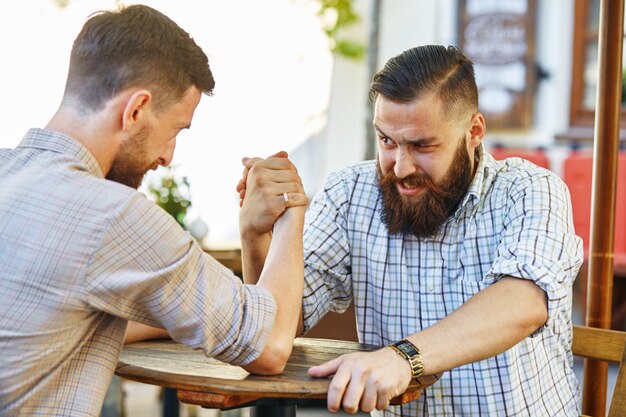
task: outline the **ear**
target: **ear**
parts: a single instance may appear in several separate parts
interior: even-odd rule
[[[122,115],[122,127],[124,131],[130,131],[139,123],[146,113],[148,104],[151,102],[152,97],[150,91],[143,89],[145,90],[138,90],[130,96],[127,102]]]
[[[472,117],[470,126],[469,133],[470,134],[468,144],[471,149],[478,147],[482,143],[486,130],[486,126],[485,122],[484,117],[481,113],[477,112]]]

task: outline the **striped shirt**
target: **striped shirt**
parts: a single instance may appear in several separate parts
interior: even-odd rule
[[[468,192],[453,216],[447,220],[433,238],[418,239],[413,236],[390,235],[381,220],[381,203],[374,160],[364,162],[330,175],[323,189],[315,197],[307,214],[304,239],[305,259],[305,285],[303,311],[306,332],[329,311],[343,312],[354,300],[359,340],[364,343],[384,346],[428,327],[443,319],[477,293],[506,275],[534,281],[548,296],[548,320],[542,328],[507,351],[491,358],[462,366],[444,373],[440,381],[424,391],[418,401],[373,414],[393,416],[580,416],[579,385],[573,372],[571,307],[573,282],[583,259],[582,240],[574,234],[569,193],[563,182],[551,172],[518,158],[499,161],[483,152]]]
[[[40,129],[31,129],[16,149],[0,149],[0,346],[0,416],[98,416],[110,380],[116,367],[128,319],[166,328],[174,339],[225,362],[244,364],[257,358],[265,344],[274,321],[276,306],[270,292],[259,287],[245,285],[227,269],[202,251],[198,244],[165,212],[136,190],[105,179],[95,159],[82,145],[65,135]]]

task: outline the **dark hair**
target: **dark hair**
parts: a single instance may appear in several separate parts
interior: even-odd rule
[[[447,110],[458,111],[470,109],[475,112],[478,107],[478,95],[472,62],[458,49],[452,46],[445,47],[441,45],[426,45],[410,49],[390,59],[383,68],[374,77],[370,87],[369,96],[373,103],[379,94],[391,101],[403,103],[412,101],[430,93],[435,93]]]
[[[208,62],[208,58],[202,50],[188,34],[169,18],[156,10],[144,5],[133,5],[114,11],[99,12],[89,18],[75,40],[72,49],[65,93],[66,98],[77,99],[83,108],[95,110],[101,107],[106,101],[125,89],[135,86],[142,86],[152,91],[157,110],[161,110],[181,99],[186,91],[193,85],[206,94],[211,95],[215,84]]]

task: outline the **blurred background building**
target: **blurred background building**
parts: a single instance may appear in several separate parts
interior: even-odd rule
[[[582,148],[591,146],[596,77],[597,29],[599,0],[572,0],[555,2],[532,0],[351,0],[328,2],[315,0],[228,1],[150,0],[142,1],[171,16],[196,39],[209,56],[217,83],[214,97],[205,97],[197,110],[192,129],[180,135],[173,165],[176,173],[189,179],[192,204],[187,217],[189,223],[200,216],[210,229],[203,243],[211,247],[238,246],[238,199],[234,189],[242,168],[239,162],[243,156],[267,156],[279,150],[288,150],[299,167],[310,196],[320,187],[328,173],[373,155],[374,138],[371,128],[371,105],[366,95],[372,74],[393,56],[413,46],[432,43],[457,45],[475,61],[481,110],[486,116],[488,131],[484,146],[500,155],[544,148],[548,167],[562,176],[563,162],[574,144]],[[0,118],[3,128],[0,147],[15,146],[29,127],[43,127],[61,99],[71,44],[87,16],[95,11],[114,7],[120,2],[100,0],[26,0],[9,2],[3,7],[0,43],[3,53],[0,104]],[[357,16],[340,25],[336,38],[330,39],[323,33],[347,11]],[[322,10],[321,3],[337,5]],[[159,179],[148,177],[145,185]],[[348,48],[338,47],[348,40]]]

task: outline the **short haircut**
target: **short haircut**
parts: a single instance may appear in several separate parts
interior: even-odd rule
[[[207,95],[211,95],[215,84],[206,55],[190,36],[171,19],[154,9],[144,5],[134,5],[113,11],[99,12],[89,17],[73,44],[64,98],[76,102],[85,110],[97,110],[118,93],[135,85],[152,91],[157,111],[163,110],[181,99],[188,89],[193,85]]]
[[[448,114],[459,114],[465,111],[478,111],[478,95],[474,72],[473,64],[458,48],[451,46],[445,47],[441,45],[426,45],[410,49],[390,59],[383,68],[374,77],[370,87],[369,96],[373,103],[379,94],[392,102],[407,103],[433,93],[440,99]]]

